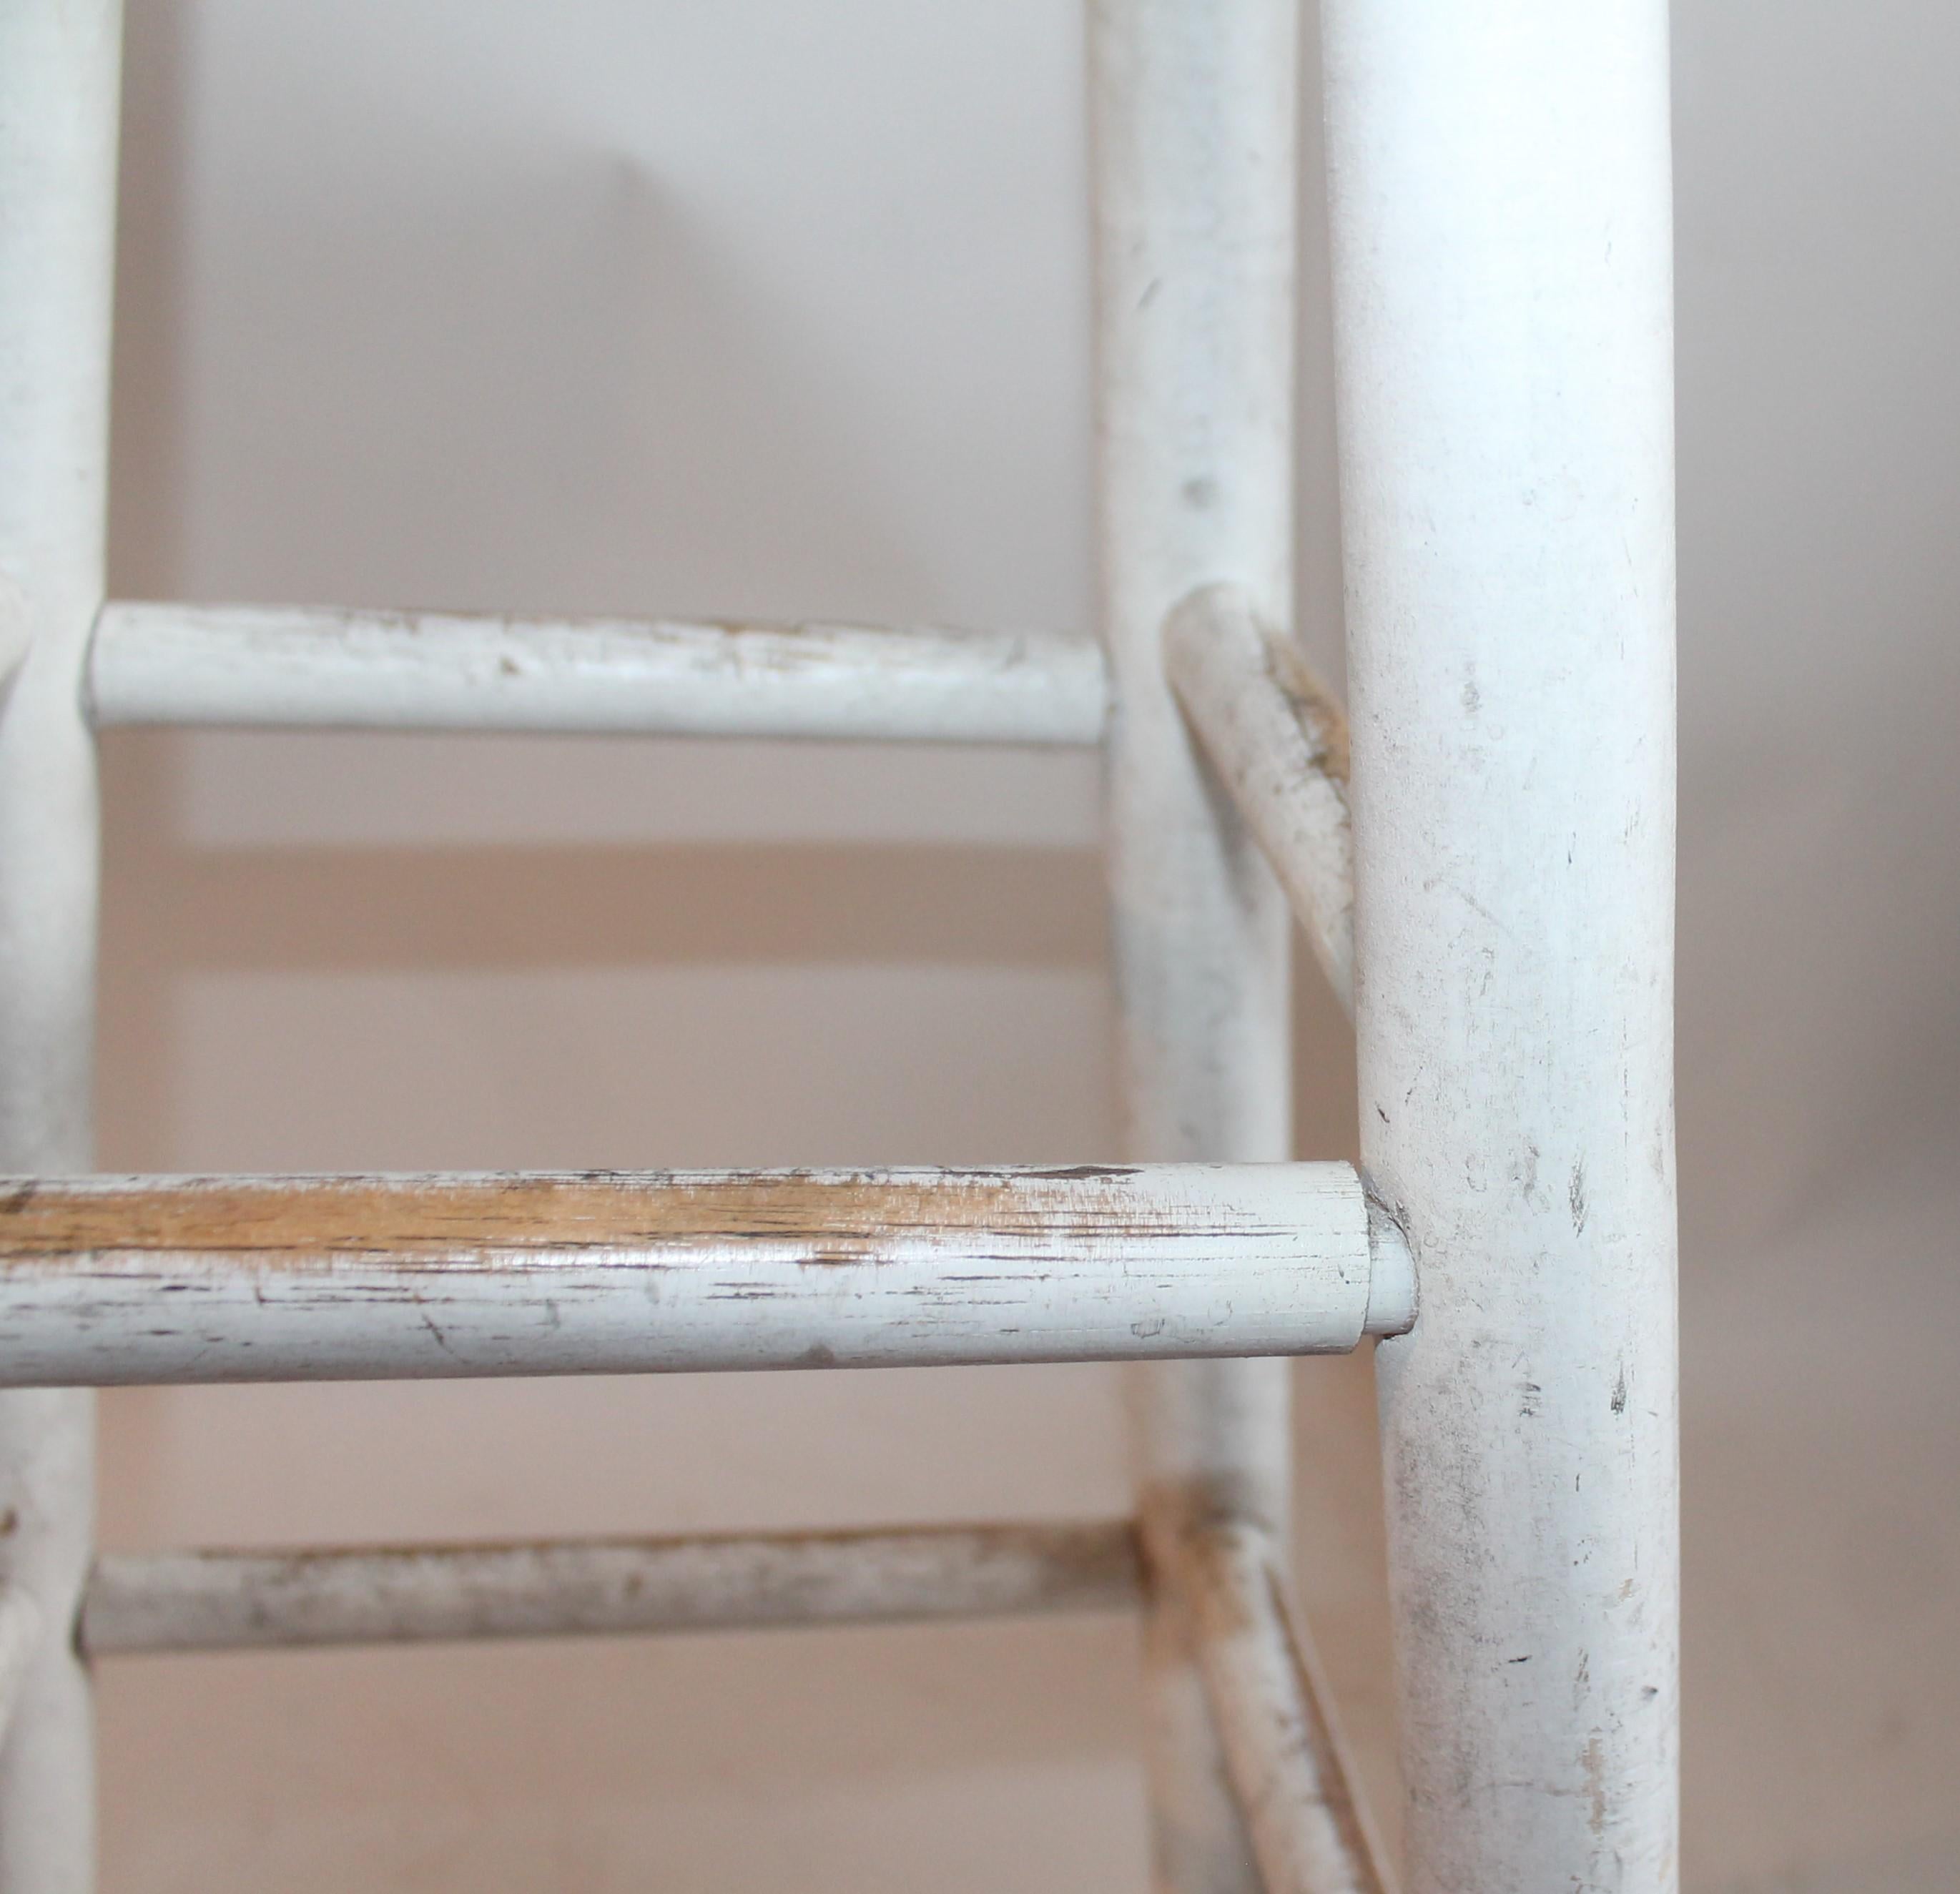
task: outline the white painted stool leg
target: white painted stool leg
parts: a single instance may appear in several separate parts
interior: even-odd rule
[[[1362,1149],[1373,1181],[1406,1219],[1421,1266],[1418,1326],[1378,1352],[1408,1822],[1407,1894],[1662,1894],[1676,1887],[1678,1534],[1672,980],[1674,801],[1673,514],[1668,51],[1665,1],[1326,0],[1324,16],[1351,669]]]
[[[13,1172],[72,1173],[89,1165],[97,822],[93,745],[83,718],[82,681],[88,641],[102,596],[120,26],[118,0],[11,0],[0,12],[0,568],[22,594],[33,644],[0,719],[0,1163]],[[88,1680],[73,1642],[77,1609],[90,1556],[93,1477],[93,1397],[49,1390],[0,1396],[0,1578],[27,1592],[37,1607],[42,1647],[24,1671],[0,1755],[0,1894],[84,1894],[94,1880],[93,1741]]]
[[[1092,0],[1090,11],[1096,228],[1099,580],[1114,693],[1107,751],[1108,829],[1126,1149],[1133,1158],[1274,1160],[1289,1155],[1287,914],[1270,872],[1224,798],[1210,791],[1163,674],[1166,618],[1187,593],[1214,580],[1237,584],[1270,623],[1287,623],[1291,610],[1297,12],[1292,0]],[[1177,1364],[1131,1370],[1140,1503],[1146,1527],[1193,1511],[1246,1515],[1284,1536],[1287,1497],[1287,1368],[1275,1362]],[[1237,1894],[1258,1883],[1189,1648],[1172,1612],[1158,1608],[1146,1619],[1156,1881],[1169,1894]]]

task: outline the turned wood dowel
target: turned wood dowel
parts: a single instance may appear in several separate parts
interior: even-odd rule
[[[1370,1176],[1404,1216],[1424,1272],[1422,1320],[1377,1359],[1405,1808],[1406,1894],[1588,1889],[1668,1894],[1678,1889],[1678,1524],[1673,1047],[1675,572],[1669,11],[1664,0],[1510,0],[1502,7],[1325,0],[1325,52],[1357,894],[1356,1010],[1361,1150]]]
[[[1101,648],[1084,636],[813,624],[796,626],[660,620],[564,619],[330,607],[110,602],[103,609],[91,656],[88,701],[96,725],[148,724],[464,731],[512,731],[1057,745],[1094,744],[1102,732],[1106,686]]]
[[[1140,1587],[1134,1533],[1124,1520],[805,1533],[590,1540],[511,1544],[311,1548],[288,1551],[202,1551],[105,1556],[98,1560],[86,1593],[80,1641],[89,1656],[475,1638],[665,1633],[907,1622],[1126,1608]]]
[[[1263,1894],[1389,1894],[1383,1851],[1360,1800],[1353,1771],[1312,1645],[1290,1607],[1281,1556],[1269,1533],[1242,1521],[1159,1521],[1148,1534],[1152,1574],[1169,1591],[1185,1619],[1225,1754],[1228,1772],[1260,1867]]]
[[[1203,586],[1231,585],[1267,623],[1285,621],[1293,596],[1300,8],[1291,0],[1093,0],[1088,9],[1094,258],[1097,542],[1101,628],[1111,653],[1106,823],[1125,1155],[1141,1160],[1277,1160],[1290,1152],[1290,927],[1284,896],[1244,823],[1208,777],[1164,671],[1163,628],[1179,602]],[[1242,1509],[1283,1533],[1290,1492],[1289,1376],[1274,1361],[1220,1361],[1141,1366],[1131,1374],[1132,1454],[1140,1512],[1191,1502]],[[1156,1601],[1145,1619],[1146,1749],[1157,1894],[1257,1894],[1258,1870],[1180,1622]]]
[[[1339,1352],[1408,1324],[1414,1292],[1399,1233],[1371,1206],[1351,1166],[1321,1164],[946,1171],[720,1172],[256,1178],[111,1178],[0,1182],[0,1381],[18,1386],[870,1366]]]
[[[1354,858],[1348,790],[1349,743],[1344,717],[1291,638],[1260,624],[1247,597],[1230,586],[1206,587],[1181,602],[1165,624],[1166,672],[1209,761],[1279,879],[1323,973],[1345,1009],[1353,1010]]]
[[[0,705],[0,1170],[23,1173],[85,1171],[93,1162],[92,1109],[99,836],[95,749],[83,713],[86,652],[104,592],[122,8],[119,0],[10,0],[0,8],[0,574],[8,656],[20,659]],[[5,1894],[88,1894],[95,1880],[94,1721],[88,1676],[68,1634],[92,1554],[95,1403],[88,1392],[56,1386],[0,1393],[0,1582],[30,1601],[37,1638],[16,1674],[0,1759],[0,1889]]]

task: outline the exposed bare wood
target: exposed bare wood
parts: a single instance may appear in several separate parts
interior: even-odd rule
[[[1242,1520],[1180,1523],[1162,1508],[1150,1514],[1147,1539],[1152,1583],[1167,1585],[1185,1614],[1226,1756],[1229,1776],[1251,1833],[1265,1894],[1386,1894],[1391,1886],[1380,1846],[1360,1803],[1324,1682],[1309,1642],[1288,1610],[1282,1565],[1270,1532]]]
[[[1166,672],[1208,758],[1278,877],[1325,976],[1346,1009],[1353,1009],[1354,860],[1348,792],[1348,743],[1345,718],[1292,639],[1258,623],[1247,596],[1223,586],[1208,588],[1185,599],[1166,622]]]
[[[18,1385],[636,1371],[1300,1353],[1351,1349],[1372,1321],[1406,1326],[1410,1304],[1407,1248],[1368,1203],[1351,1166],[1323,1164],[948,1171],[614,1173],[412,1177],[110,1178],[0,1183],[0,1381]]]
[[[1102,736],[1107,685],[1101,648],[1086,637],[812,624],[793,627],[670,621],[574,620],[301,606],[203,605],[111,602],[103,611],[90,661],[90,708],[97,726],[133,723],[632,733],[1090,745]]]
[[[1139,1583],[1133,1529],[1124,1520],[820,1533],[593,1540],[499,1545],[329,1548],[282,1552],[219,1551],[107,1556],[99,1560],[86,1594],[80,1637],[89,1655],[473,1638],[713,1631],[800,1625],[861,1624],[1119,1609],[1134,1603]]]

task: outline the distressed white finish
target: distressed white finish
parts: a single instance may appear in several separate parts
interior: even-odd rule
[[[1280,1159],[1290,1149],[1287,914],[1281,894],[1251,837],[1209,787],[1163,673],[1166,618],[1195,589],[1219,582],[1238,586],[1265,622],[1285,623],[1291,615],[1297,20],[1293,0],[1090,0],[1090,25],[1096,235],[1099,570],[1102,631],[1111,653],[1112,699],[1107,751],[1107,825],[1125,1152],[1138,1159]],[[1188,1363],[1140,1372],[1131,1385],[1139,1501],[1145,1515],[1239,1511],[1283,1531],[1288,1489],[1287,1374],[1283,1363]],[[1256,1874],[1184,1629],[1175,1613],[1160,1605],[1146,1620],[1154,1872],[1160,1894],[1226,1894],[1254,1887]]]
[[[91,1163],[91,1101],[97,869],[97,792],[92,743],[81,713],[82,663],[103,589],[120,20],[116,0],[11,0],[0,9],[0,570],[21,601],[32,647],[0,713],[0,1168],[24,1172],[82,1171]],[[68,1633],[91,1554],[94,1403],[88,1393],[51,1389],[0,1395],[0,1584],[33,1600],[43,1637],[20,1679],[0,1757],[0,1894],[87,1894],[94,1873],[93,1740],[88,1679]]]
[[[114,1179],[0,1187],[0,1384],[22,1386],[896,1365],[1346,1352],[1375,1320],[1407,1323],[1407,1260],[1345,1164],[1036,1171],[617,1174],[388,1178]],[[1382,1250],[1391,1292],[1373,1294],[1371,1252]]]
[[[1105,718],[1106,663],[1099,646],[1083,637],[922,629],[533,618],[314,607],[111,603],[104,609],[89,666],[91,714],[97,726],[137,723],[620,733],[1067,745],[1099,742]]]
[[[1211,1358],[1337,1351],[1386,1335],[1380,1380],[1412,1894],[1674,1894],[1678,1587],[1672,1079],[1672,452],[1666,11],[1661,0],[1468,8],[1433,0],[1324,0],[1354,751],[1351,834],[1341,719],[1275,631],[1290,615],[1297,18],[1291,0],[1092,0],[1102,648],[1064,637],[492,618],[309,609],[101,604],[119,11],[113,0],[20,0],[0,11],[0,1166],[18,1174],[0,1215],[0,1894],[87,1894],[93,1878],[91,1732],[75,1630],[104,1651],[852,1621],[1117,1603],[1138,1589],[1127,1526],[116,1559],[90,1567],[94,1383],[1163,1358],[1131,1378],[1145,1588],[1156,1880],[1166,1894],[1361,1894],[1383,1885],[1279,1571],[1287,1492],[1284,1362]],[[1126,1147],[1141,1165],[1048,1171],[705,1173],[519,1177],[56,1180],[88,1168],[96,848],[91,721],[1105,744]],[[1274,866],[1357,1025],[1368,1193],[1348,1165],[1288,1165],[1286,910]]]
[[[901,1622],[1119,1609],[1134,1605],[1140,1590],[1134,1533],[1126,1521],[792,1534],[578,1540],[507,1545],[317,1549],[282,1552],[205,1552],[103,1556],[87,1591],[80,1636],[90,1655],[450,1639],[692,1632]]]
[[[1325,22],[1357,863],[1357,1011],[1363,1150],[1371,1177],[1407,1222],[1424,1275],[1421,1321],[1378,1355],[1407,1810],[1408,1894],[1557,1889],[1666,1894],[1676,1887],[1677,1455],[1672,994],[1674,688],[1669,48],[1664,0],[1515,0],[1499,8],[1406,0],[1326,0]]]
[[[1208,758],[1278,876],[1323,971],[1344,1007],[1353,1009],[1353,849],[1347,789],[1348,741],[1344,718],[1290,637],[1262,625],[1244,594],[1220,586],[1193,594],[1172,612],[1165,629],[1165,658],[1169,678]]]
[[[1180,1530],[1153,1532],[1149,1549],[1153,1574],[1169,1586],[1189,1625],[1236,1793],[1249,1827],[1265,1894],[1381,1894],[1389,1886],[1379,1845],[1359,1802],[1354,1777],[1312,1647],[1289,1612],[1282,1556],[1268,1534],[1255,1525],[1229,1520],[1190,1522]]]

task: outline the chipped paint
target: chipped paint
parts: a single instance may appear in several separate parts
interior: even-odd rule
[[[959,1170],[45,1180],[0,1184],[0,1374],[18,1385],[729,1368],[1341,1352],[1408,1307],[1407,1257],[1373,1215],[1352,1167],[1335,1164]]]
[[[1163,1591],[1188,1628],[1239,1806],[1245,1812],[1266,1894],[1388,1894],[1386,1854],[1360,1799],[1355,1777],[1312,1645],[1289,1603],[1280,1553],[1270,1532],[1232,1517],[1193,1518],[1162,1507],[1146,1512],[1144,1542],[1148,1582]]]
[[[1167,673],[1211,765],[1278,877],[1322,968],[1343,1006],[1353,1006],[1354,857],[1348,795],[1349,740],[1345,718],[1293,640],[1260,624],[1246,596],[1227,586],[1208,586],[1184,599],[1166,621],[1163,642]]]

